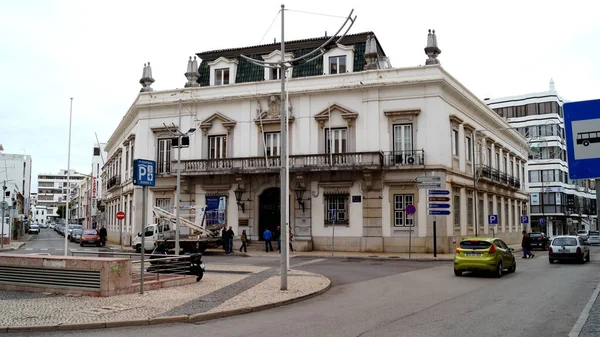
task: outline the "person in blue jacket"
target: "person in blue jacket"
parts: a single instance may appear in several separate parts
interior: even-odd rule
[[[273,251],[271,240],[272,240],[272,235],[271,231],[268,228],[264,231],[263,236],[263,237],[265,241],[265,246],[266,252]]]

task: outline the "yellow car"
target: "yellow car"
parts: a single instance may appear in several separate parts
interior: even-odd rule
[[[489,238],[475,237],[473,238],[465,238],[457,245],[454,257],[454,272],[456,276],[461,276],[464,271],[484,271],[493,272],[496,277],[501,277],[504,269],[511,273],[516,271],[516,261],[512,252],[515,251],[500,239],[496,238]]]

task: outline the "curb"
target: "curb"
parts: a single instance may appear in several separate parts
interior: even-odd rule
[[[357,256],[338,256],[310,255],[306,255],[294,255],[289,257],[306,258],[314,258],[329,259],[351,259],[372,260],[391,261],[389,260],[402,261],[427,262],[446,261],[453,261],[453,257],[442,257],[420,258],[413,258],[394,256],[385,257],[381,256],[367,256],[363,257]],[[255,254],[253,253],[234,253],[233,255],[224,253],[216,252],[209,252],[209,254],[203,254],[203,256],[225,256],[248,257],[263,257],[280,256],[278,255]]]
[[[124,320],[97,322],[78,323],[47,325],[31,326],[6,326],[0,327],[0,334],[4,333],[27,332],[46,332],[57,331],[80,330],[125,327],[181,323],[194,323],[203,322],[219,318],[229,317],[248,313],[261,311],[299,302],[321,295],[331,288],[331,279],[326,279],[330,282],[324,288],[309,294],[295,298],[268,304],[252,307],[247,307],[218,312],[194,314],[194,315],[169,316],[165,317],[155,317],[146,319]]]

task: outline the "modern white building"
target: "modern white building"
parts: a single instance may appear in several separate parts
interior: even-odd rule
[[[32,159],[30,155],[18,154],[9,154],[0,152],[0,187],[6,186],[6,192],[10,192],[5,196],[6,201],[11,203],[12,206],[17,199],[17,195],[21,194],[24,200],[23,213],[16,214],[24,219],[29,213],[31,201],[30,199],[31,177]]]
[[[289,222],[295,235],[294,248],[301,250],[330,250],[335,226],[335,250],[405,252],[411,244],[414,251],[433,251],[434,220],[436,224],[438,253],[453,250],[453,240],[475,235],[495,235],[513,244],[520,240],[519,215],[526,214],[528,199],[523,176],[527,155],[527,144],[524,138],[439,65],[435,32],[429,33],[426,53],[429,57],[425,66],[392,68],[375,34],[369,32],[346,36],[318,59],[289,69],[287,84],[289,120],[290,166]],[[143,88],[107,142],[108,161],[104,167],[107,230],[112,241],[126,240],[141,230],[141,188],[132,185],[132,159],[148,159],[157,161],[156,186],[149,189],[148,219],[152,219],[151,206],[173,209],[177,168],[181,169],[181,205],[207,205],[209,210],[217,208],[224,210],[224,217],[213,222],[231,226],[238,236],[244,229],[253,240],[261,240],[265,228],[274,229],[280,222],[280,89],[279,72],[261,68],[244,60],[241,54],[261,60],[280,59],[279,43],[198,53],[201,64],[189,58],[186,88],[152,92],[151,67],[146,65],[141,81]],[[440,176],[441,188],[449,191],[450,216],[428,216],[428,190],[417,188],[415,180],[421,176]],[[286,59],[300,56],[320,46],[328,37],[286,42]],[[190,136],[190,146],[181,150],[181,165],[177,165],[177,150],[171,148],[172,132],[177,129],[183,132],[196,129]],[[498,178],[480,174],[484,159],[499,163]],[[487,214],[498,214],[500,222],[494,229],[487,226]],[[117,211],[124,211],[127,217],[121,223],[114,217]],[[408,204],[416,205],[415,215],[405,213]],[[490,148],[494,156],[488,157],[480,149]],[[178,108],[181,101],[183,116],[179,125]]]
[[[486,103],[513,127],[526,137],[531,147],[531,158],[527,166],[529,181],[528,186],[531,202],[532,227],[536,230],[540,230],[551,236],[556,235],[574,233],[579,229],[597,230],[595,184],[594,180],[569,180],[562,104],[566,101],[556,91],[554,82],[551,80],[547,91],[503,98],[485,99]]]
[[[95,228],[97,224],[97,217],[98,213],[97,201],[101,199],[101,191],[102,181],[100,171],[107,154],[104,150],[106,143],[94,144],[91,166],[91,170],[89,174],[77,172],[76,173],[83,176],[74,190],[72,197],[72,204],[71,215],[74,221],[87,227],[91,228]]]
[[[38,174],[38,185],[37,204],[41,206],[46,206],[48,219],[52,222],[57,222],[59,216],[57,213],[58,205],[65,205],[67,196],[67,170],[62,169],[58,174],[48,174],[44,173]],[[84,176],[76,174],[74,170],[71,170],[70,175],[71,189],[74,190],[77,186],[79,181],[83,179]]]

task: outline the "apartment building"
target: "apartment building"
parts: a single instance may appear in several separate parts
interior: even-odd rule
[[[76,222],[90,228],[97,228],[99,211],[98,210],[98,200],[101,200],[101,189],[102,183],[101,168],[106,157],[106,153],[104,150],[106,143],[98,143],[94,145],[91,161],[91,168],[89,174],[77,173],[84,177],[79,182],[73,192],[71,202],[72,203],[70,217]]]
[[[51,222],[57,222],[59,216],[57,213],[58,205],[65,205],[67,198],[67,170],[62,169],[56,174],[50,174],[44,173],[38,174],[38,181],[37,204],[41,206],[45,206],[48,219]],[[74,191],[84,176],[76,174],[75,170],[70,170],[70,176],[71,190]]]
[[[437,224],[438,252],[451,252],[453,240],[466,236],[494,234],[512,244],[520,240],[519,216],[526,213],[528,200],[523,177],[527,154],[527,144],[524,138],[444,69],[437,58],[440,53],[435,32],[429,32],[425,51],[428,57],[424,66],[393,68],[377,37],[371,32],[348,35],[313,61],[298,65],[286,71],[289,119],[290,207],[289,222],[295,235],[294,248],[301,250],[330,250],[335,227],[335,250],[405,252],[411,244],[414,251],[429,252],[433,251],[433,221]],[[203,205],[223,212],[218,223],[233,227],[237,236],[244,229],[253,240],[261,240],[264,229],[279,226],[281,148],[280,85],[278,69],[266,69],[245,61],[240,54],[259,60],[276,60],[280,58],[279,43],[258,46],[203,52],[195,55],[202,61],[188,60],[185,89],[153,91],[150,64],[143,67],[142,89],[107,143],[108,160],[103,168],[107,226],[110,240],[120,241],[141,231],[141,189],[132,185],[132,159],[148,159],[157,161],[156,186],[149,189],[148,219],[152,219],[152,206],[173,209],[177,169],[181,170],[181,212],[187,216],[186,205]],[[450,191],[451,216],[428,216],[428,191],[415,187],[415,177],[441,176],[441,187]],[[304,55],[327,41],[328,36],[286,42],[285,60]],[[177,164],[177,151],[172,146],[173,131],[178,129],[184,132],[190,130],[188,147],[181,149],[181,165]],[[500,223],[495,229],[487,225],[487,214],[499,214]],[[489,161],[500,166],[492,172],[483,169]],[[416,214],[408,215],[404,209],[410,204],[416,205]],[[121,222],[114,217],[117,211],[124,211],[127,217]],[[179,125],[178,110],[181,102],[183,116]]]
[[[31,201],[30,188],[31,190],[31,180],[32,158],[30,155],[18,154],[11,154],[0,152],[0,186],[7,186],[5,198],[8,202],[15,204],[21,195],[23,199],[23,211],[14,214],[14,216],[20,216],[22,221],[29,213]]]
[[[568,168],[564,127],[563,110],[562,106],[565,101],[557,92],[553,81],[551,80],[547,91],[502,98],[486,99],[485,101],[499,116],[503,118],[526,138],[531,148],[531,160],[527,163],[528,178],[528,190],[530,194],[532,222],[533,230],[540,230],[551,236],[564,234],[575,233],[580,229],[597,230],[595,180],[573,180],[568,178]]]

